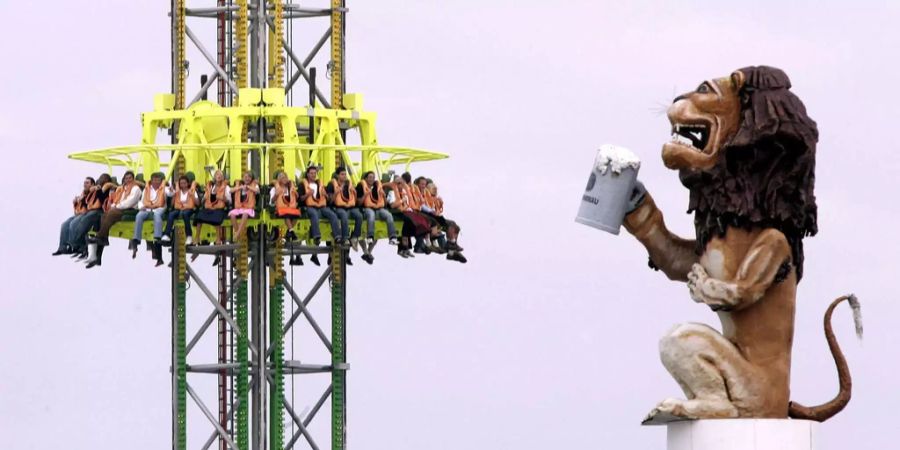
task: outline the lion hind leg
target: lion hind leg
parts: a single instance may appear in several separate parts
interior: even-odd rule
[[[676,326],[660,340],[660,356],[664,365],[681,387],[688,400],[679,400],[669,399],[659,404],[648,416],[648,420],[657,416],[672,416],[680,418],[711,418],[734,417],[738,416],[738,409],[733,402],[735,395],[740,393],[747,384],[741,381],[752,374],[753,368],[740,354],[736,347],[715,330],[706,325],[689,323]]]

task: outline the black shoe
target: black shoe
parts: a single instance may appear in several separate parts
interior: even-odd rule
[[[346,259],[346,261],[347,265],[351,266],[353,265],[351,257],[348,255]]]
[[[294,266],[303,266],[304,264],[302,259],[300,255],[296,255],[291,257],[289,261],[289,265]]]
[[[447,254],[447,259],[457,261],[464,264],[468,261],[467,260],[461,253],[456,252]]]
[[[362,259],[370,265],[373,264],[374,258],[371,254],[365,254],[361,256]]]
[[[332,259],[329,253],[329,256],[327,258],[327,265],[331,265],[332,261]]]
[[[59,249],[53,253],[52,252],[52,256],[56,256],[64,254],[69,254],[70,252],[67,248],[65,249]]]
[[[290,230],[286,233],[287,241],[291,242],[297,240],[297,237],[294,231],[292,230]]]
[[[320,262],[317,254],[313,254],[310,258],[310,259],[316,266],[320,266]]]
[[[221,257],[217,255],[214,260],[212,264],[212,266],[217,266],[220,264],[221,258]]]
[[[138,251],[138,247],[141,241],[132,239],[129,243],[129,249],[132,250],[132,259],[136,259],[136,254]]]

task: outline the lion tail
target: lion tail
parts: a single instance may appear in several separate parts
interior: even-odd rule
[[[833,311],[838,304],[846,299],[852,309],[857,337],[861,339],[863,332],[860,305],[855,295],[849,294],[838,298],[831,303],[824,314],[824,330],[826,338],[838,371],[839,387],[839,392],[833,399],[823,404],[812,407],[807,407],[792,401],[789,404],[789,417],[794,418],[812,420],[822,422],[840,412],[847,404],[851,398],[852,382],[848,364],[838,344],[832,329],[831,320]]]

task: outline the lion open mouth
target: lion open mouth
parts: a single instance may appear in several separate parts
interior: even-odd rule
[[[672,128],[672,137],[671,142],[690,147],[699,152],[703,153],[709,141],[710,132],[707,124],[687,124],[675,123]]]

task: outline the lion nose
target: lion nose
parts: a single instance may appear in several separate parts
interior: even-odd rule
[[[673,100],[673,104],[677,103],[679,101],[687,98],[687,94],[683,94],[678,96]]]

